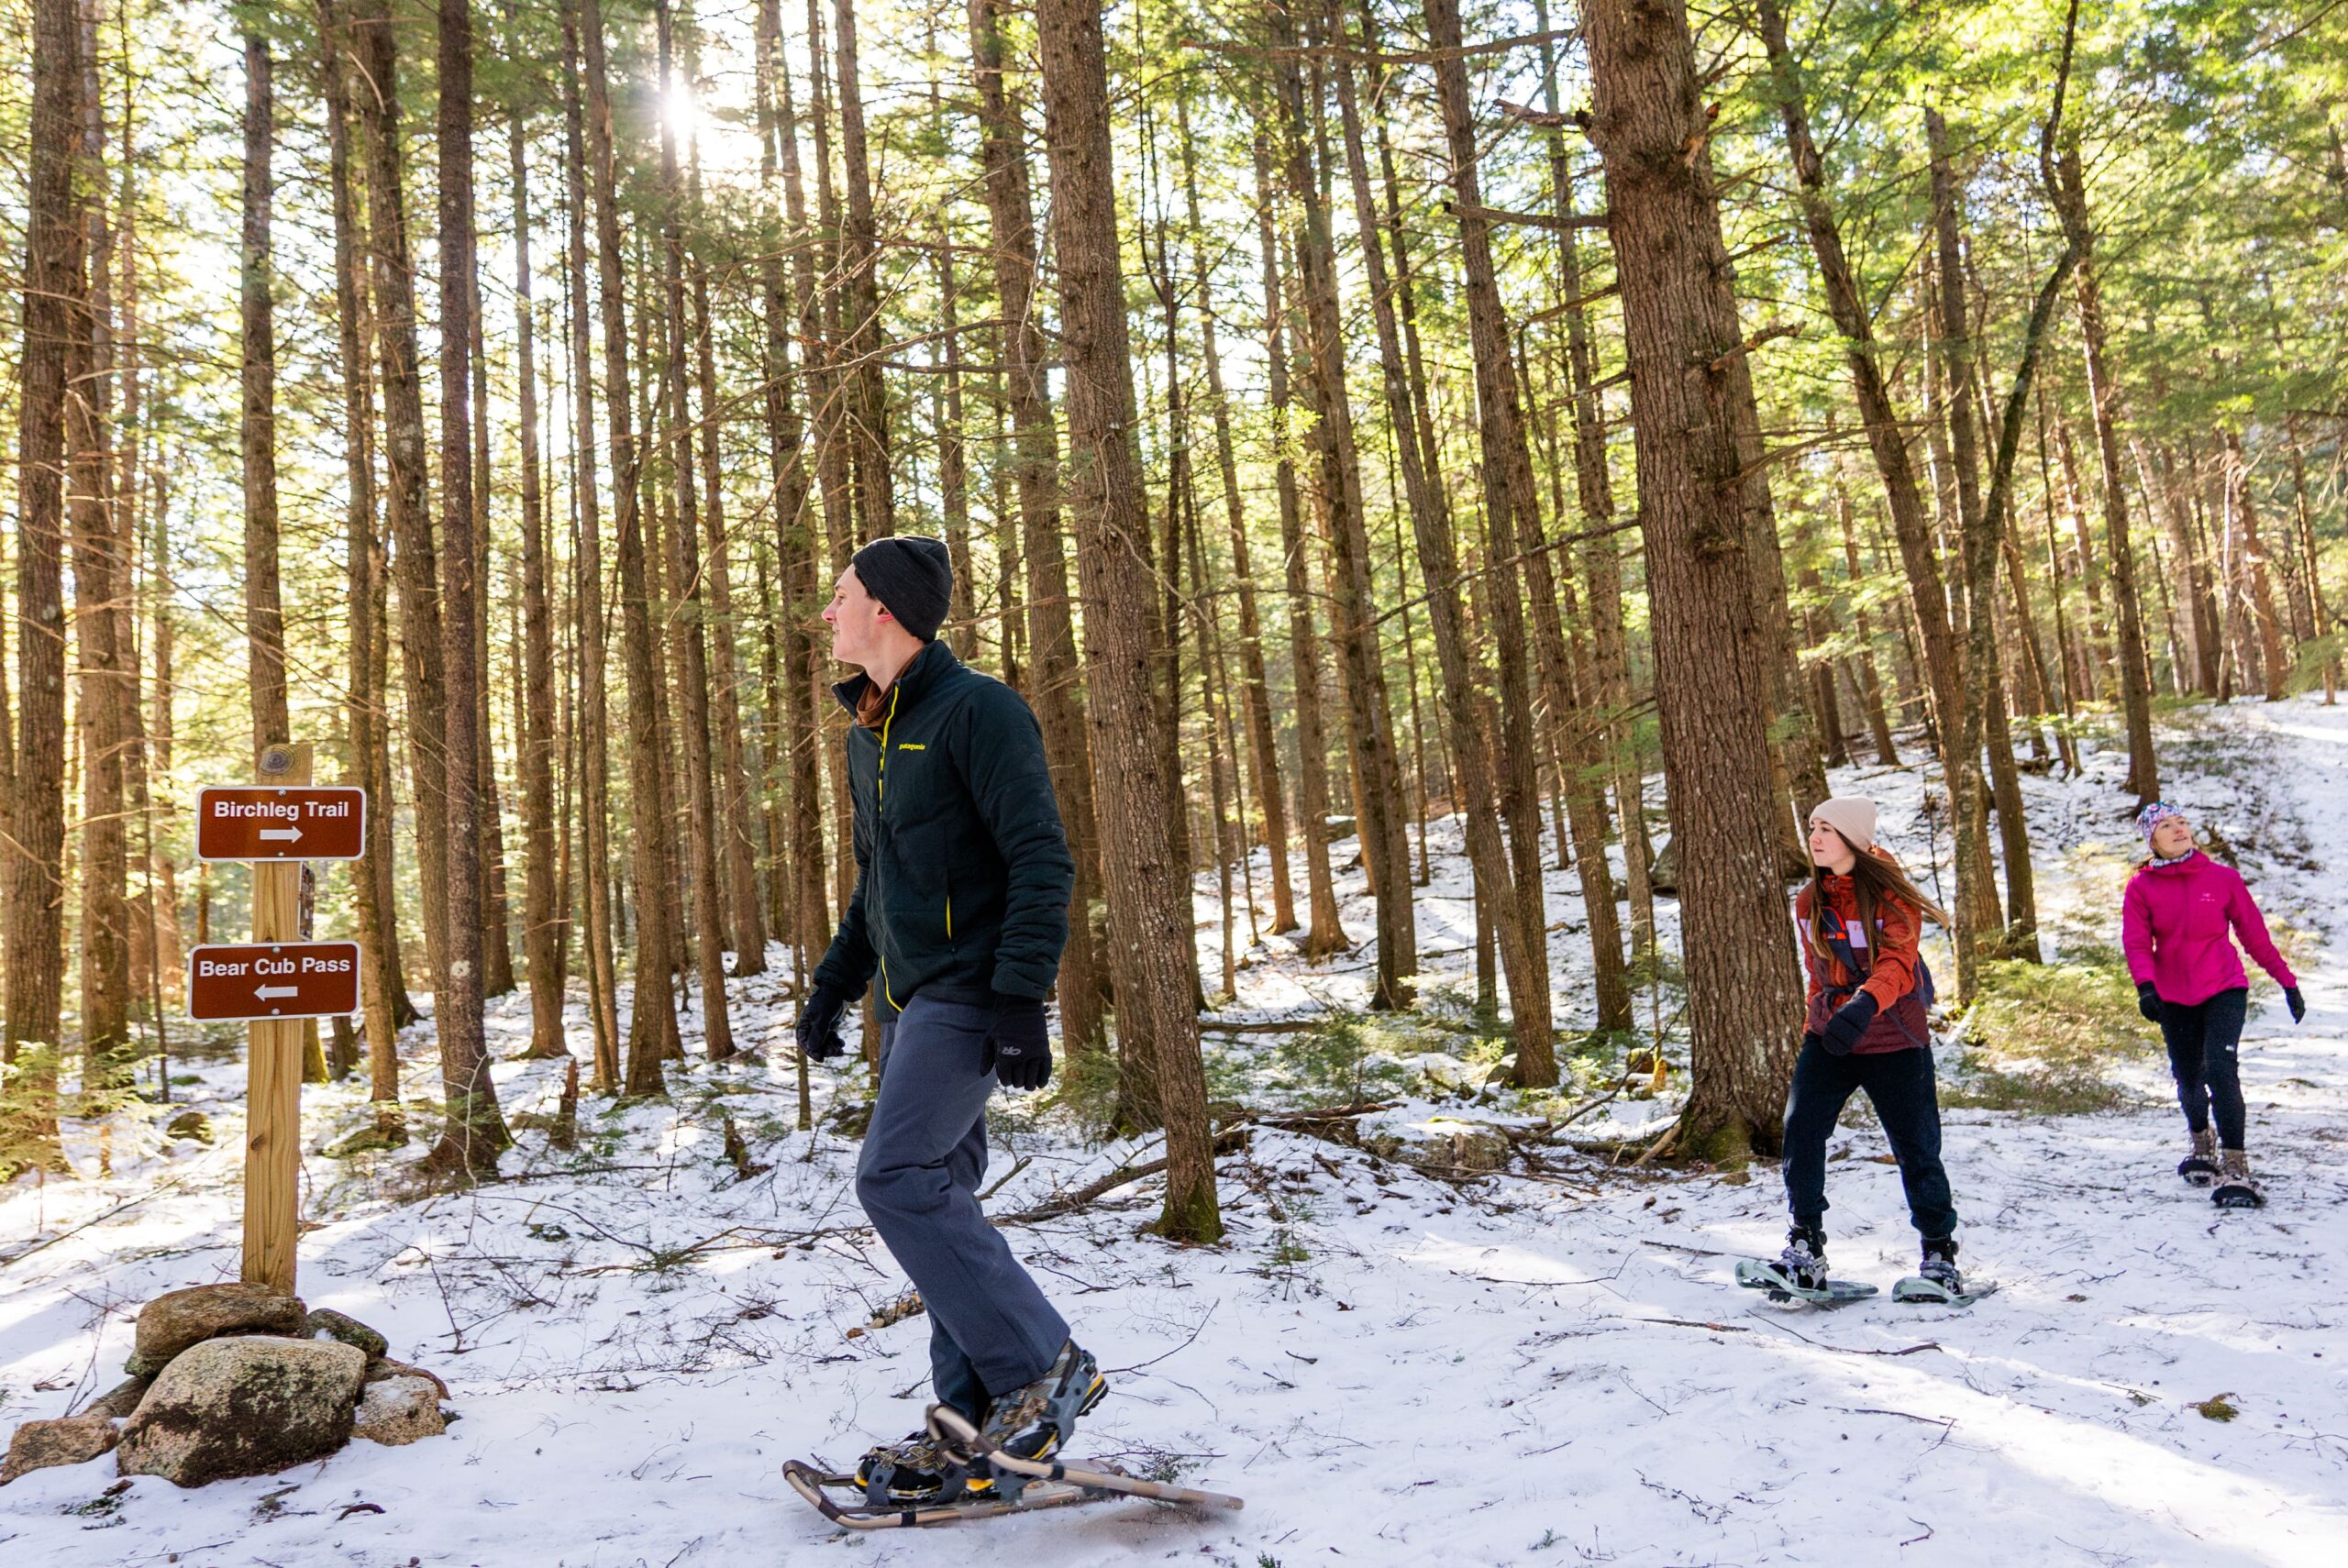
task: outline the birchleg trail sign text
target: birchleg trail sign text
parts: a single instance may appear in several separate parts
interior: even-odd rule
[[[358,787],[235,786],[203,788],[199,792],[197,813],[197,856],[202,861],[351,860],[362,857],[365,849],[366,790]]]
[[[202,1021],[250,1021],[350,1015],[360,1010],[360,949],[354,942],[326,942],[198,945],[188,954],[190,1017]]]

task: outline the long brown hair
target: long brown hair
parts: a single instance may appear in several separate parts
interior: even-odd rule
[[[1855,861],[1851,873],[1856,905],[1856,922],[1863,932],[1873,932],[1879,904],[1887,898],[1896,899],[1917,911],[1920,917],[1951,928],[1952,918],[1919,888],[1887,851],[1857,849],[1854,846]],[[1825,933],[1830,907],[1825,888],[1826,867],[1816,865],[1810,887],[1811,904],[1806,931],[1807,941],[1822,961],[1833,957]]]

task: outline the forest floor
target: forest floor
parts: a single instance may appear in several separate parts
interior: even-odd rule
[[[1362,1020],[1360,955],[1311,969],[1278,943],[1254,949],[1224,1021],[1340,1010],[1300,1034],[1212,1034],[1213,1093],[1257,1108],[1390,1099],[1366,1141],[1501,1122],[1535,1154],[1503,1174],[1445,1181],[1355,1145],[1268,1126],[1223,1163],[1227,1242],[1180,1248],[1141,1231],[1157,1207],[1149,1179],[1009,1232],[1114,1383],[1075,1450],[1246,1496],[1245,1513],[1203,1517],[1135,1501],[930,1533],[844,1538],[782,1489],[781,1463],[815,1455],[837,1464],[919,1425],[927,1375],[924,1319],[870,1327],[904,1288],[854,1205],[854,1144],[829,1119],[867,1092],[860,1074],[815,1073],[816,1131],[802,1133],[782,976],[735,982],[736,1065],[675,1064],[668,1103],[582,1107],[576,1151],[548,1146],[556,1065],[503,1059],[495,1071],[518,1141],[494,1184],[420,1198],[403,1188],[419,1149],[334,1159],[318,1152],[363,1121],[363,1083],[307,1090],[303,1295],[365,1320],[453,1387],[449,1434],[395,1450],[360,1442],[316,1466],[185,1492],[149,1476],[117,1489],[111,1460],[35,1473],[0,1492],[0,1558],[58,1568],[159,1564],[668,1564],[846,1561],[1088,1565],[1131,1554],[1255,1568],[1371,1562],[2337,1564],[2348,1519],[2348,931],[2327,906],[2348,858],[2348,712],[2299,703],[2177,712],[2163,733],[2173,798],[2225,837],[2300,964],[2312,1012],[2296,1030],[2263,977],[2242,1061],[2268,1209],[2222,1214],[2172,1176],[2182,1134],[2149,1029],[2112,1027],[2118,888],[2134,842],[2108,745],[2080,778],[2028,780],[2044,926],[2075,965],[2009,995],[2003,1048],[1942,1047],[1947,1139],[1969,1270],[2002,1288],[1967,1311],[1892,1305],[1888,1288],[1916,1259],[1897,1177],[1871,1117],[1855,1106],[1829,1167],[1834,1268],[1887,1294],[1833,1312],[1771,1307],[1730,1283],[1731,1261],[1779,1245],[1783,1202],[1773,1165],[1726,1174],[1628,1169],[1538,1131],[1622,1084],[1623,1042],[1567,1055],[1576,1080],[1552,1098],[1481,1087],[1501,1046],[1475,1026],[1465,871],[1438,823],[1420,933],[1433,985],[1425,1018]],[[214,1147],[169,1143],[151,1111],[72,1127],[77,1180],[0,1191],[0,1423],[61,1413],[115,1382],[138,1305],[166,1288],[235,1275],[242,1062],[225,1041],[173,1080],[216,1123]],[[997,1100],[994,1212],[1025,1209],[1154,1153],[1148,1142],[1089,1138],[1082,1084],[1057,1104]],[[1922,874],[1922,771],[1839,771],[1836,787],[1881,799],[1886,840]],[[1553,879],[1560,1029],[1589,1022],[1578,899],[1567,873]],[[1576,1138],[1660,1131],[1678,1076],[1658,1098],[1617,1097],[1575,1123]],[[510,1059],[528,1038],[526,999],[493,1003],[493,1034]],[[412,1087],[435,1086],[428,1023],[404,1042]],[[1202,959],[1217,973],[1216,906],[1202,883]],[[1347,929],[1374,930],[1353,869]],[[740,1167],[722,1153],[729,1119],[747,1146]]]

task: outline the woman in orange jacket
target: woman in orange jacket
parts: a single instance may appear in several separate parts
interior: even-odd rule
[[[1796,899],[1795,912],[1809,981],[1805,1031],[1786,1112],[1783,1168],[1793,1224],[1777,1270],[1804,1290],[1825,1287],[1825,1143],[1853,1092],[1866,1091],[1899,1165],[1912,1220],[1922,1239],[1922,1277],[1952,1297],[1964,1293],[1954,1235],[1956,1216],[1940,1153],[1941,1131],[1927,1011],[1931,981],[1917,948],[1922,922],[1949,919],[1875,842],[1877,808],[1865,798],[1834,798],[1821,803],[1811,815],[1809,844],[1815,873]]]

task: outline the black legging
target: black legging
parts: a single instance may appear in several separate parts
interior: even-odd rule
[[[2239,1080],[2237,1049],[2246,1013],[2247,988],[2236,988],[2217,992],[2198,1004],[2162,1003],[2161,1026],[2168,1051],[2178,1098],[2190,1130],[2198,1133],[2208,1129],[2213,1110],[2221,1148],[2238,1151],[2244,1146],[2245,1111]]]

